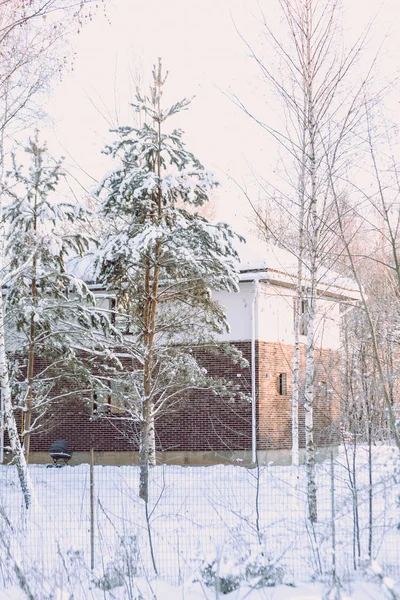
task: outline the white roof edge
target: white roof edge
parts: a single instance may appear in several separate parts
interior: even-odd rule
[[[294,288],[296,284],[294,276],[269,269],[262,269],[264,270],[241,271],[239,275],[239,281],[241,282],[259,280],[265,280],[266,283],[288,286]],[[339,299],[361,300],[361,296],[360,291],[343,285],[332,283],[325,283],[321,281],[317,283],[317,290],[324,293],[329,296],[335,297]],[[349,282],[348,278],[341,278],[348,282]]]
[[[244,271],[239,273],[239,282],[264,281],[268,284],[273,285],[283,285],[287,287],[295,288],[295,283],[294,278],[287,274],[279,273],[272,270],[264,269],[266,270]],[[317,288],[319,292],[331,297],[339,299],[356,300],[361,300],[361,296],[359,290],[350,289],[339,285],[327,284],[319,281]],[[106,289],[105,286],[97,283],[89,283],[88,288],[93,291],[104,292],[104,296],[112,296],[113,292]]]

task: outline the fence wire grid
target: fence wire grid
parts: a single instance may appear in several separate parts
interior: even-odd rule
[[[218,465],[205,467],[161,465],[150,469],[149,500],[147,506],[139,497],[139,466],[102,466],[95,463],[52,468],[42,465],[30,465],[29,469],[34,495],[32,507],[25,509],[16,470],[12,465],[0,465],[0,518],[2,522],[0,541],[0,582],[6,585],[11,573],[4,566],[11,555],[28,569],[50,576],[56,572],[74,573],[84,568],[100,581],[112,576],[152,577],[156,573],[170,584],[178,585],[190,578],[200,577],[214,568],[234,570],[239,565],[253,562],[258,551],[269,564],[271,579],[287,583],[311,581],[334,575],[339,579],[350,578],[370,557],[378,562],[386,575],[398,580],[400,576],[400,543],[399,474],[395,450],[387,446],[374,449],[370,463],[368,449],[360,446],[355,454],[342,448],[336,456],[316,466],[318,522],[311,524],[308,518],[306,467],[277,466],[273,464],[252,468]]]

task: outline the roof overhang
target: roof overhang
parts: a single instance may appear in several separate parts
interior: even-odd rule
[[[297,276],[274,269],[259,269],[257,270],[244,270],[240,272],[239,281],[243,283],[257,280],[270,285],[288,288],[295,290],[297,281]],[[361,296],[360,291],[348,285],[352,281],[346,277],[337,276],[336,281],[326,282],[320,279],[317,284],[317,295],[322,296],[340,301],[361,301]],[[304,279],[304,284],[307,285],[307,279]]]

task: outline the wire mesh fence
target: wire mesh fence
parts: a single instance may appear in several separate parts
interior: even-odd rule
[[[44,465],[31,465],[29,469],[34,493],[34,502],[29,510],[25,510],[15,467],[6,464],[0,467],[0,502],[2,526],[0,553],[3,566],[11,556],[27,568],[51,577],[57,572],[69,577],[83,569],[103,587],[111,586],[114,580],[157,575],[176,586],[189,578],[203,577],[206,581],[217,570],[221,573],[234,573],[245,565],[254,571],[258,552],[264,562],[264,574],[270,583],[310,581],[330,577],[349,578],[369,556],[376,560],[387,576],[400,579],[399,484],[396,456],[391,447],[375,448],[370,461],[367,448],[359,447],[355,453],[342,450],[335,457],[316,466],[318,522],[312,524],[308,518],[306,468],[270,465],[251,468],[231,465],[197,466],[158,466],[150,470],[150,497],[147,506],[139,497],[139,468],[135,466],[103,466],[86,464],[49,469]],[[0,566],[0,578],[5,583],[10,576],[10,571]]]

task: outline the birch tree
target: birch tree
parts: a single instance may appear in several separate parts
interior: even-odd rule
[[[18,434],[12,406],[5,341],[4,324],[3,289],[19,272],[9,271],[5,256],[5,225],[3,211],[5,187],[5,162],[12,134],[28,125],[33,112],[38,113],[38,106],[35,101],[40,93],[45,91],[52,78],[64,65],[64,54],[59,52],[64,38],[70,29],[71,23],[81,23],[91,15],[84,10],[91,4],[90,0],[69,1],[55,0],[1,0],[0,5],[0,376],[2,411],[1,429],[3,442],[5,425],[9,435],[11,448],[17,467],[26,506],[30,504],[29,482],[25,460]]]
[[[362,139],[365,150],[361,183],[358,177],[358,170],[354,164],[352,179],[337,180],[334,175],[334,169],[330,168],[329,172],[331,189],[336,208],[340,240],[345,249],[349,272],[356,282],[360,293],[362,309],[368,334],[368,346],[384,404],[392,436],[396,446],[400,451],[400,436],[398,424],[398,408],[394,386],[397,377],[393,370],[399,337],[399,313],[400,266],[399,247],[400,215],[399,207],[400,189],[400,171],[398,155],[398,137],[397,128],[384,116],[384,112],[376,109],[376,103],[369,100],[365,92],[363,100],[365,131]],[[341,209],[343,195],[351,196],[354,215],[358,222],[361,235],[368,231],[368,240],[366,248],[359,247],[355,250],[353,237],[346,228],[346,221]],[[368,287],[371,283],[366,276],[367,272],[373,280],[375,273],[379,273],[378,300],[374,292],[369,298],[367,294]],[[385,293],[388,288],[392,290],[388,297]],[[376,382],[370,384],[377,388]]]
[[[238,290],[237,255],[232,245],[235,235],[226,223],[212,224],[197,211],[208,201],[208,193],[216,184],[215,179],[185,147],[180,129],[168,129],[168,121],[190,104],[186,99],[163,109],[161,101],[164,79],[160,61],[153,71],[153,83],[148,97],[138,93],[133,109],[144,114],[147,122],[140,128],[125,126],[114,131],[120,138],[104,150],[121,163],[116,169],[106,176],[100,187],[100,215],[105,221],[106,228],[98,263],[100,280],[116,295],[117,318],[124,320],[125,339],[122,347],[130,358],[130,369],[125,369],[122,377],[125,383],[124,408],[140,427],[140,497],[148,503],[148,468],[156,464],[155,420],[164,410],[171,410],[190,389],[207,388],[217,393],[229,393],[227,383],[209,381],[192,348],[209,349],[216,346],[215,335],[226,331],[228,326],[222,307],[212,297],[210,290]],[[232,350],[226,349],[238,360],[240,356]]]
[[[286,30],[279,38],[269,24],[267,17],[263,15],[264,39],[270,56],[278,57],[279,70],[266,58],[248,42],[246,43],[267,84],[276,94],[282,107],[284,122],[282,129],[267,122],[247,107],[238,97],[235,102],[268,133],[284,150],[282,161],[287,181],[284,188],[279,189],[279,183],[264,184],[264,189],[272,189],[283,206],[298,241],[288,247],[298,259],[295,308],[292,407],[292,453],[294,465],[298,463],[298,454],[299,346],[299,326],[302,309],[305,309],[306,359],[304,389],[305,426],[309,516],[312,523],[317,520],[313,408],[314,400],[316,304],[318,293],[318,283],[328,268],[332,268],[339,257],[335,246],[339,226],[330,185],[331,173],[338,179],[345,174],[352,152],[356,153],[355,134],[359,125],[361,99],[360,90],[362,86],[355,67],[363,48],[367,32],[363,33],[349,49],[344,49],[339,30],[340,1],[336,0],[328,3],[320,0],[302,0],[298,2],[278,0]]]

